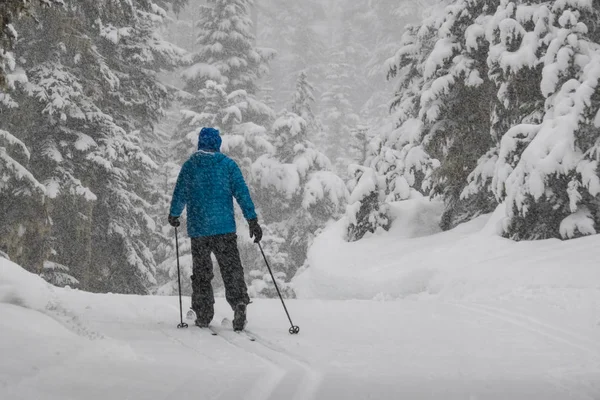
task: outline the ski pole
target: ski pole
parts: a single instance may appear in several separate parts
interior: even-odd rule
[[[284,301],[280,291],[277,284],[274,276],[260,242],[257,243],[261,252],[270,274],[272,278],[276,289],[291,326],[289,330],[289,334],[298,334],[300,330],[299,326],[295,326],[292,321]]]
[[[188,328],[188,324],[187,324],[183,322],[182,305],[181,283],[180,272],[179,252],[178,239],[178,234],[177,227],[175,227],[176,243],[176,253],[177,261],[178,283],[179,295],[180,315],[180,319],[181,323],[176,327],[181,328]]]

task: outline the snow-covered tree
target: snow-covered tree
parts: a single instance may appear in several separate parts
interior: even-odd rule
[[[252,32],[252,21],[250,17],[250,8],[253,4],[253,0],[213,0],[200,8],[200,18],[195,25],[198,30],[197,45],[199,49],[192,57],[192,66],[185,71],[184,76],[186,80],[186,90],[193,94],[205,87],[206,81],[212,80],[226,85],[229,93],[239,90],[244,90],[250,95],[255,95],[258,90],[258,79],[268,71],[267,63],[274,55],[272,50],[254,47],[255,39]]]
[[[428,191],[427,180],[436,164],[436,160],[432,160],[426,153],[422,141],[423,124],[417,116],[421,89],[424,81],[421,66],[424,62],[431,47],[433,33],[426,30],[420,32],[418,26],[409,26],[404,33],[400,42],[400,47],[395,56],[386,62],[389,66],[388,79],[399,77],[396,86],[396,94],[391,104],[393,128],[385,130],[372,141],[372,152],[367,159],[365,165],[372,168],[385,179],[387,200],[394,201],[407,199],[410,195],[410,187],[417,190]]]
[[[351,132],[359,122],[359,117],[356,113],[350,100],[351,84],[351,77],[348,71],[351,68],[349,63],[344,60],[345,56],[340,52],[338,62],[329,64],[329,73],[327,77],[327,90],[323,92],[321,100],[322,104],[322,109],[321,116],[324,126],[325,134],[321,137],[322,142],[318,144],[324,146],[327,155],[338,167],[338,169],[344,169],[344,160],[348,158],[347,146],[343,145],[349,141]]]
[[[251,156],[247,153],[262,153],[267,145],[262,138],[273,118],[273,111],[258,99],[258,79],[268,71],[267,63],[274,55],[273,51],[255,47],[250,14],[251,0],[238,0],[232,1],[216,0],[201,8],[201,16],[196,25],[199,32],[197,42],[199,49],[192,57],[194,63],[182,74],[186,84],[184,89],[190,96],[183,101],[186,108],[182,113],[184,118],[180,127],[181,143],[189,143],[197,140],[197,134],[203,126],[211,126],[219,128],[224,136],[224,149],[237,151],[236,155]],[[179,156],[184,158],[189,152]],[[236,158],[240,163],[243,159]]]
[[[31,6],[31,1],[25,0],[4,0],[0,6],[0,89],[9,89],[13,88],[14,80],[14,76],[10,76],[16,65],[16,58],[12,52],[14,45],[18,38],[18,33],[15,28],[15,24],[22,15],[32,13]],[[64,4],[62,0],[37,0],[35,4],[45,7]]]
[[[179,247],[178,251],[181,277],[181,287],[183,295],[192,295],[192,290],[190,277],[193,273],[193,264],[191,248],[191,242],[187,234],[187,223],[186,214],[183,214],[180,219],[181,224],[177,231],[177,241],[175,235],[175,229],[168,224],[164,211],[170,208],[171,197],[181,166],[181,165],[171,162],[164,162],[161,173],[161,186],[164,190],[164,194],[157,206],[157,212],[161,217],[158,229],[166,239],[159,242],[153,251],[154,256],[157,261],[157,283],[156,294],[161,295],[176,295],[178,292],[177,271],[177,255],[176,246],[178,241]]]
[[[491,146],[489,111],[493,86],[487,74],[486,52],[475,43],[471,43],[470,27],[475,24],[484,24],[485,13],[495,8],[494,1],[471,2],[467,1],[456,1],[441,11],[435,12],[418,27],[408,29],[403,37],[401,49],[388,63],[391,77],[398,77],[397,90],[392,105],[397,128],[389,133],[380,144],[379,155],[374,161],[388,181],[388,193],[395,193],[401,197],[408,195],[405,183],[429,194],[442,196],[446,204],[446,210],[442,222],[444,228],[450,228],[484,210],[493,208],[495,204],[493,197],[484,193],[481,199],[475,196],[466,200],[460,196],[467,183],[467,177],[476,165],[479,158],[488,151]]]
[[[369,128],[363,125],[358,125],[357,127],[351,130],[350,136],[351,140],[349,144],[352,151],[352,158],[356,160],[361,165],[365,163],[369,154],[369,146],[371,139],[369,133]]]
[[[387,180],[388,194],[404,192],[408,196],[406,185],[443,198],[447,204],[442,227],[449,228],[480,213],[490,212],[499,202],[507,201],[506,235],[516,239],[574,236],[596,232],[596,201],[595,144],[597,135],[598,91],[595,66],[597,62],[598,37],[597,18],[600,11],[597,1],[563,2],[486,1],[476,2],[456,0],[441,8],[436,8],[420,26],[406,30],[400,51],[389,63],[392,77],[399,76],[397,94],[393,102],[393,114],[398,126],[373,142],[378,151],[368,160]]]
[[[314,93],[315,90],[313,85],[309,80],[306,72],[302,71],[299,75],[296,84],[295,92],[292,96],[291,111],[304,119],[307,124],[308,134],[311,139],[322,132],[322,127],[313,110],[316,101]]]
[[[256,199],[259,204],[270,204],[261,211],[262,217],[276,234],[284,239],[284,243],[278,247],[288,256],[284,271],[290,279],[305,261],[307,248],[315,234],[330,219],[339,215],[347,199],[347,190],[343,181],[331,169],[331,164],[328,158],[314,147],[308,139],[307,124],[303,118],[291,112],[283,111],[272,127],[271,140],[275,148],[273,153],[262,156],[252,165],[252,179],[256,192]]]
[[[7,130],[0,129],[0,216],[3,222],[0,227],[0,249],[14,255],[19,255],[21,261],[27,261],[26,266],[35,272],[40,273],[45,255],[45,251],[26,251],[38,242],[37,237],[46,234],[49,226],[47,218],[40,221],[39,215],[44,213],[44,202],[45,188],[32,173],[30,164],[31,158],[27,144]],[[14,53],[16,41],[19,37],[15,24],[23,14],[33,14],[31,2],[24,0],[6,0],[0,6],[0,116],[4,110],[16,109],[19,105],[11,93],[15,90],[16,85],[27,81],[27,76],[19,65],[19,57]],[[44,7],[62,4],[62,0],[39,0],[35,5]],[[11,129],[6,124],[4,129]]]
[[[264,80],[261,87],[262,101],[265,105],[272,109],[274,109],[276,105],[276,102],[274,98],[274,92],[273,81],[269,77]]]
[[[545,100],[543,117],[514,127],[506,133],[501,142],[495,178],[496,195],[507,202],[508,217],[506,234],[514,239],[533,239],[551,237],[569,238],[596,233],[600,225],[600,210],[598,201],[600,193],[600,177],[598,173],[600,130],[600,29],[598,23],[600,16],[600,3],[591,0],[575,2],[556,1],[551,4],[540,4],[525,23],[536,26],[544,34],[547,45],[539,60],[543,65],[539,89]],[[521,48],[536,48],[523,37]],[[526,6],[517,5],[516,13]]]
[[[44,23],[39,25],[25,20],[19,26],[21,37],[19,49],[24,60],[28,82],[16,85],[14,96],[21,107],[3,110],[2,127],[10,129],[28,147],[31,157],[30,172],[44,186],[46,198],[43,209],[38,212],[38,227],[50,222],[49,232],[23,228],[25,236],[34,234],[38,241],[30,246],[40,255],[36,268],[41,273],[42,261],[48,260],[67,267],[83,288],[89,290],[146,293],[155,282],[155,262],[149,246],[155,233],[155,223],[149,214],[153,175],[157,165],[146,152],[146,141],[167,102],[167,91],[158,83],[156,72],[161,68],[175,65],[183,52],[160,39],[155,30],[167,13],[161,6],[169,2],[116,2],[109,8],[102,4],[65,1],[65,7],[37,11]],[[32,266],[31,260],[23,260],[21,264]]]
[[[69,267],[53,262],[49,261],[45,261],[43,267],[43,272],[41,273],[41,277],[50,283],[56,286],[63,287],[67,286],[71,287],[75,287],[80,283],[77,279],[70,275]]]
[[[487,190],[493,193],[499,202],[507,201],[508,218],[505,224],[506,235],[515,239],[536,239],[550,237],[568,238],[595,232],[597,227],[595,177],[594,145],[598,131],[593,122],[598,109],[598,90],[592,65],[597,61],[599,44],[596,21],[599,11],[591,1],[570,5],[557,1],[552,3],[527,4],[519,2],[503,2],[490,20],[486,36],[490,44],[488,62],[493,67],[489,73],[497,86],[498,103],[493,112],[493,135],[498,138],[495,146],[481,160],[469,178],[471,183],[462,196],[467,197],[480,190]],[[572,123],[561,122],[572,118]]]
[[[497,5],[498,1],[470,2],[457,2],[455,9],[449,6],[442,18],[431,18],[433,25],[428,29],[437,29],[435,43],[423,66],[424,79],[423,92],[420,98],[418,116],[424,125],[423,143],[428,154],[441,162],[431,175],[430,186],[432,195],[441,195],[446,205],[441,227],[448,229],[481,213],[492,211],[496,204],[492,196],[485,192],[467,198],[461,197],[471,171],[475,168],[480,157],[486,153],[492,145],[490,109],[492,102],[493,84],[488,76],[485,46],[478,36],[472,37],[473,31],[478,32],[477,27],[485,25],[488,12],[492,12]]]
[[[523,123],[539,123],[543,115],[543,97],[539,89],[542,73],[542,65],[539,61],[539,55],[543,49],[543,37],[548,33],[547,20],[523,10],[533,10],[537,6],[521,5],[516,7],[515,3],[503,3],[497,9],[494,15],[486,18],[485,25],[480,24],[470,27],[468,41],[472,47],[480,47],[488,53],[489,76],[495,86],[496,99],[491,105],[491,134],[494,145],[478,162],[477,166],[469,176],[469,186],[464,189],[462,197],[467,198],[483,192],[492,192],[494,166],[497,161],[500,144],[503,137],[513,126]],[[527,139],[526,136],[519,139],[520,145],[514,149],[521,152]],[[518,160],[518,154],[508,162],[513,166]],[[498,200],[503,199],[504,193],[499,193]]]
[[[39,212],[44,213],[44,196],[47,190],[30,171],[30,152],[24,143],[8,132],[0,129],[0,216],[2,220],[0,227],[0,250],[5,252],[21,260],[31,262],[25,265],[33,272],[40,272],[45,254],[35,251],[27,251],[39,242],[35,235],[42,235],[48,231],[49,225],[47,219],[40,220]]]
[[[289,248],[285,238],[280,235],[280,226],[276,224],[271,226],[265,226],[262,244],[263,251],[264,251],[276,281],[276,283],[283,297],[288,298],[294,298],[295,294],[290,283],[290,278],[288,275],[290,271],[289,264],[289,255],[287,252]],[[262,254],[258,253],[254,262],[247,264],[244,269],[249,269],[248,280],[248,289],[250,297],[269,298],[275,298],[278,296],[275,284],[263,261]]]
[[[380,178],[375,171],[369,168],[356,165],[350,166],[351,172],[354,178],[350,182],[350,189],[351,193],[346,211],[346,215],[348,219],[347,240],[351,242],[361,240],[368,232],[373,233],[379,228],[387,230],[391,227],[391,219],[389,215],[388,205],[384,202],[385,196],[385,190]]]
[[[178,278],[177,259],[175,238],[172,234],[172,245],[161,250],[165,251],[167,256],[157,267],[157,280],[159,284],[155,294],[168,296],[178,294]],[[191,242],[185,234],[185,226],[183,223],[178,230],[179,257],[181,280],[181,290],[183,295],[189,296],[192,294],[191,277],[193,273],[193,264],[191,248]]]

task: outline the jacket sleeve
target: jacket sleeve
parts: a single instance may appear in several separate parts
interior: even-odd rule
[[[177,181],[175,187],[173,195],[169,214],[175,217],[181,216],[186,204],[187,194],[189,187],[189,169],[186,162],[183,166],[179,173]]]
[[[230,166],[230,176],[232,192],[237,202],[241,208],[244,216],[246,220],[256,219],[257,217],[254,204],[251,198],[249,190],[245,182],[239,166],[231,159]]]

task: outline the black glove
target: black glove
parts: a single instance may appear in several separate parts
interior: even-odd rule
[[[259,243],[261,241],[263,233],[262,234],[262,229],[258,223],[258,219],[251,219],[253,220],[248,220],[249,225],[250,237],[253,238],[254,236],[254,241],[255,243]]]
[[[179,217],[175,217],[171,215],[168,216],[168,221],[171,226],[175,227],[179,227],[180,225]]]

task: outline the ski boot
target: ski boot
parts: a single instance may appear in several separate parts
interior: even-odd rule
[[[195,321],[195,325],[201,328],[208,328],[209,326],[209,322],[205,322],[200,320],[201,319],[196,319]]]
[[[246,311],[247,305],[243,303],[239,303],[235,308],[234,313],[234,318],[232,322],[233,328],[235,332],[244,330],[245,327],[247,322],[246,317]]]

